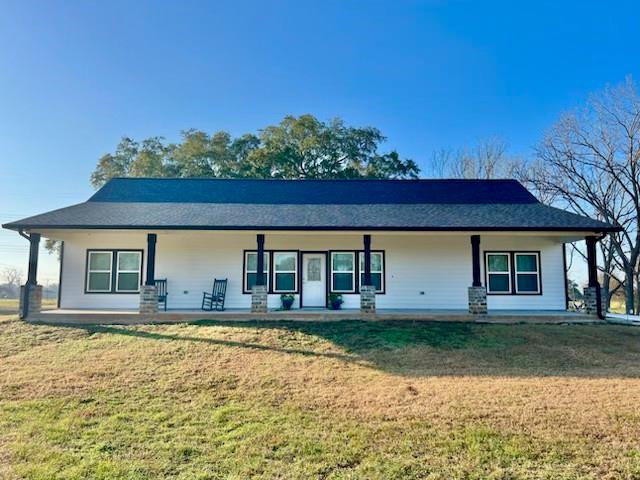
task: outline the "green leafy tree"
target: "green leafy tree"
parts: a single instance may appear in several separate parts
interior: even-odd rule
[[[273,178],[292,179],[315,178],[325,179],[336,178],[417,178],[419,171],[417,164],[411,160],[401,158],[397,152],[380,153],[379,147],[386,140],[379,130],[371,127],[356,128],[348,126],[339,118],[324,123],[310,114],[297,117],[287,116],[279,124],[266,127],[256,135],[248,133],[236,138],[223,130],[210,135],[202,131],[194,129],[183,131],[181,141],[174,144],[165,144],[162,137],[152,137],[139,143],[127,137],[123,137],[113,153],[104,154],[100,159],[91,177],[92,186],[98,188],[111,178],[121,176],[235,178]]]

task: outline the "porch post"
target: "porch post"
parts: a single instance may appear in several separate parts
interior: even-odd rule
[[[360,307],[361,313],[368,314],[375,313],[376,308],[375,287],[372,283],[371,276],[371,235],[363,235],[364,253],[364,268],[362,285],[360,285]],[[355,270],[359,272],[359,264]]]
[[[29,237],[30,246],[29,255],[28,273],[27,284],[36,286],[37,282],[38,254],[41,235],[36,233],[32,233]]]
[[[597,277],[597,265],[596,244],[599,239],[595,236],[585,236],[587,255],[588,281],[588,285],[584,290],[584,299],[585,309],[588,314],[596,315],[600,318],[604,318],[602,312],[601,295],[600,286]]]
[[[146,280],[145,285],[150,286],[155,286],[155,262],[156,250],[157,234],[149,233],[147,236],[147,257],[146,276]]]
[[[147,236],[147,247],[146,251],[147,255],[146,262],[146,280],[140,291],[140,297],[139,312],[142,314],[158,314],[158,297],[157,288],[155,284],[155,262],[156,250],[157,234],[153,233],[149,233]]]
[[[264,234],[257,234],[257,272],[255,285],[263,286],[265,285],[265,281],[263,273],[264,271],[264,246],[265,238]]]
[[[40,233],[32,233],[28,236],[20,231],[21,235],[29,240],[29,253],[28,274],[26,284],[21,287],[20,296],[20,318],[24,319],[30,314],[40,312],[42,301],[42,286],[37,284],[37,275],[38,261],[39,245],[41,237]]]
[[[264,275],[264,252],[265,234],[257,234],[256,240],[257,242],[257,264],[256,281],[252,289],[251,308],[252,313],[267,313],[268,293],[266,279]]]
[[[472,285],[468,289],[468,303],[469,313],[474,314],[487,314],[487,296],[486,287],[482,285],[480,267],[480,235],[473,235],[470,237],[472,256]]]

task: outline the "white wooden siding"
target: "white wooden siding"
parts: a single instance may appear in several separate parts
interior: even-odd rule
[[[372,249],[385,251],[386,294],[377,295],[377,308],[467,309],[467,288],[472,283],[470,235],[432,235],[376,234],[372,236]],[[198,231],[188,232],[168,232],[158,231],[155,278],[168,278],[169,309],[199,309],[203,290],[210,290],[214,278],[228,278],[226,306],[230,308],[250,308],[250,295],[242,293],[243,250],[256,248],[255,233]],[[112,309],[135,309],[138,305],[138,296],[134,294],[84,294],[87,249],[146,248],[146,232],[95,232],[66,232],[62,238],[65,243],[61,308]],[[483,283],[484,281],[484,250],[536,250],[541,252],[542,281],[543,295],[505,295],[488,297],[488,309],[535,309],[564,310],[564,279],[561,242],[543,237],[503,236],[482,235],[481,241]],[[328,234],[272,233],[266,232],[265,248],[280,250],[362,250],[362,234]],[[344,308],[359,308],[359,295],[344,294]],[[276,309],[280,304],[280,295],[269,295],[269,306]],[[298,308],[298,295],[293,307]]]

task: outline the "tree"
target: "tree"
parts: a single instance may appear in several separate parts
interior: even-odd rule
[[[433,153],[431,164],[432,171],[435,176],[443,178],[484,179],[513,178],[518,170],[521,163],[519,159],[507,153],[508,147],[505,141],[497,137],[493,137],[479,141],[474,147],[460,149],[456,151],[448,150],[441,150]]]
[[[622,232],[608,235],[601,245],[605,292],[608,298],[609,283],[612,279],[618,281],[617,274],[621,273],[625,293],[626,309],[628,313],[634,313],[634,283],[638,281],[638,261],[640,257],[640,97],[630,76],[620,85],[609,87],[591,96],[583,108],[564,114],[547,134],[537,150],[537,159],[524,173],[525,180],[547,198],[580,214],[591,216],[621,226]]]
[[[22,284],[23,276],[22,272],[18,269],[14,267],[7,267],[3,269],[2,276],[6,284],[10,285],[14,287],[19,288]]]
[[[255,135],[250,133],[234,138],[227,132],[220,131],[210,135],[205,132],[193,129],[183,131],[181,141],[175,144],[165,144],[161,137],[153,137],[139,143],[125,136],[117,146],[114,152],[101,156],[91,178],[92,185],[97,188],[113,177],[122,176],[241,178],[274,178],[291,179],[314,178],[417,178],[419,171],[417,164],[410,159],[402,159],[396,151],[385,153],[379,151],[380,145],[386,140],[379,130],[372,127],[349,127],[339,118],[324,123],[310,114],[297,117],[287,116],[279,124],[268,126]]]

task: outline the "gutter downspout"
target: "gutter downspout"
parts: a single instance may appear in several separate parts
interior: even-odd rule
[[[600,320],[605,320],[606,316],[602,310],[602,305],[601,286],[599,282],[597,282],[597,315]],[[607,232],[601,232],[600,236],[597,235],[595,243],[596,244],[602,240],[607,236]],[[596,273],[597,271],[597,264],[596,266]]]

